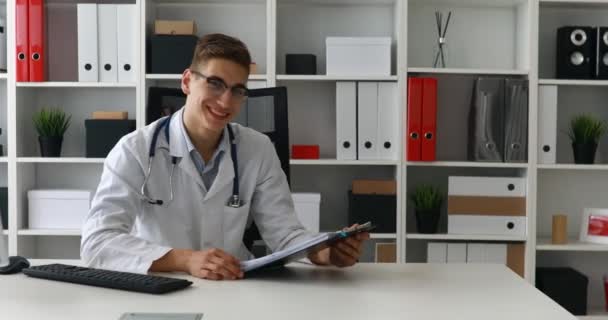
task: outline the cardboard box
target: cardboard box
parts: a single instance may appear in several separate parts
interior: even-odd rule
[[[194,21],[178,20],[155,20],[155,24],[154,33],[157,35],[196,35],[196,25]]]
[[[396,243],[376,243],[375,250],[375,262],[380,263],[396,263]]]
[[[28,190],[28,227],[32,229],[81,229],[84,220],[88,214],[90,207],[90,200],[91,192],[87,190],[69,190],[58,189],[54,190]]]
[[[352,180],[352,194],[368,194],[391,195],[396,195],[396,180]]]
[[[92,119],[99,120],[127,120],[128,118],[128,112],[126,111],[94,111],[92,115]]]
[[[459,214],[470,215],[488,215],[511,216],[526,216],[526,197],[489,197],[467,196],[448,196],[448,214],[451,215]]]
[[[521,243],[508,243],[507,246],[507,266],[513,271],[519,275],[523,278],[525,278],[524,270],[525,262],[525,244]]]

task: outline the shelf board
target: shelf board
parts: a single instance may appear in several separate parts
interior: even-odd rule
[[[180,80],[182,75],[183,74],[146,74],[146,79],[151,80]],[[249,80],[265,80],[267,79],[267,75],[265,74],[251,74],[249,78]]]
[[[81,236],[81,230],[75,229],[21,229],[23,230],[18,230],[17,234],[24,236]]]
[[[92,158],[70,157],[19,157],[16,162],[23,163],[73,163],[94,164],[103,164],[106,158]]]
[[[540,79],[539,82],[540,85],[550,85],[571,86],[608,86],[608,80],[580,80],[560,79]]]
[[[433,161],[427,162],[419,161],[409,161],[405,164],[408,166],[415,167],[421,167],[425,166],[432,167],[467,167],[490,168],[527,168],[528,164],[526,163],[515,163],[493,162],[484,162],[462,161]]]
[[[604,252],[608,252],[608,244],[601,244],[580,242],[578,239],[569,239],[568,244],[559,245],[551,244],[551,238],[540,238],[537,242],[536,249],[539,251],[583,251]]]
[[[406,237],[408,239],[414,239],[437,240],[455,240],[478,241],[526,241],[526,237],[514,236],[490,235],[472,235],[450,234],[419,234],[413,233],[411,234],[407,234]]]
[[[9,233],[9,231],[7,230],[2,230],[2,234],[4,235],[8,235]]]
[[[608,5],[608,0],[539,0],[540,5],[545,6],[568,8],[586,6],[599,6]]]
[[[604,170],[608,170],[608,164],[593,164],[589,165],[579,164],[539,164],[537,169],[552,170],[597,170],[601,171]]]
[[[105,82],[80,82],[58,81],[56,82],[17,82],[16,87],[36,88],[40,87],[47,88],[135,88],[137,83],[127,83]]]
[[[277,75],[277,80],[290,81],[397,81],[398,79],[397,75],[385,76],[376,76],[362,75],[358,76],[354,75],[353,76],[347,75],[342,76],[334,75]]]
[[[0,163],[6,163],[8,162],[8,158],[6,157],[0,157]]]
[[[298,159],[290,159],[290,165],[315,165],[338,166],[368,165],[385,166],[391,166],[398,165],[400,161],[392,160],[347,160],[325,159],[312,160]]]
[[[0,72],[0,79],[6,79],[8,78],[8,74],[5,72]]]
[[[417,73],[440,74],[462,74],[485,75],[528,75],[528,70],[502,69],[485,69],[463,68],[408,68],[408,73]]]
[[[481,8],[490,7],[508,7],[508,8],[516,6],[520,4],[525,3],[526,0],[494,0],[490,1],[486,0],[435,0],[431,1],[427,0],[410,0],[411,5],[443,5],[459,7],[483,7]]]
[[[394,233],[371,233],[370,236],[371,239],[391,239],[395,240],[397,239],[397,235]]]

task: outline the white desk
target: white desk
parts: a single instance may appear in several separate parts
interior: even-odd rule
[[[203,320],[236,319],[240,320],[271,319],[311,320],[316,319],[396,319],[400,320],[409,319],[505,319],[514,320],[525,319],[576,320],[570,314],[507,268],[496,265],[451,264],[447,265],[417,264],[398,265],[390,264],[360,264],[355,267],[341,270],[330,268],[317,268],[301,264],[292,264],[287,269],[259,278],[219,282],[188,278],[195,283],[188,289],[163,295],[154,295],[115,290],[30,278],[22,274],[0,277],[0,319],[41,319],[116,320],[125,312],[203,312]],[[31,264],[52,263],[40,259]]]

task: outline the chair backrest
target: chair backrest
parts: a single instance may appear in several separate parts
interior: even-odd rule
[[[274,144],[282,168],[287,178],[288,183],[290,182],[289,143],[287,89],[284,87],[273,87],[271,88],[251,89],[249,97],[245,102],[238,117],[233,121],[254,129],[267,135]],[[254,223],[246,229],[243,239],[245,246],[251,251],[255,241],[261,239],[257,226]]]

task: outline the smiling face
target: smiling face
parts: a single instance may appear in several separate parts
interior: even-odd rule
[[[198,66],[185,70],[182,76],[182,90],[187,96],[184,114],[184,122],[191,125],[200,133],[208,133],[214,135],[221,133],[224,127],[237,115],[246,96],[246,84],[249,73],[247,69],[233,61],[221,58],[213,58]]]

